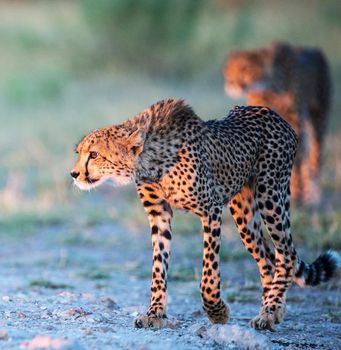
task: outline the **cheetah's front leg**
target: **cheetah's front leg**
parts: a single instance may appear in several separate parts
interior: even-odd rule
[[[207,314],[209,319],[213,323],[219,323],[223,324],[228,322],[229,316],[229,307],[221,300],[220,293],[220,282],[219,259],[221,228],[221,220],[222,208],[215,208],[211,215],[201,218],[204,234],[203,270],[202,273],[201,288],[201,292],[203,307]]]
[[[150,222],[153,253],[152,280],[151,285],[151,294],[150,305],[146,315],[135,318],[135,327],[140,328],[161,328],[167,325],[166,315],[167,293],[167,273],[170,254],[171,238],[171,227],[170,223],[172,216],[172,211],[170,206],[163,197],[161,190],[156,184],[138,185],[138,192],[148,216]]]

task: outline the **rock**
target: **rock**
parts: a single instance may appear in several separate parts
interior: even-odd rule
[[[87,328],[83,329],[83,334],[87,336],[90,335],[94,334],[93,333],[93,330],[92,332],[91,328]]]
[[[203,315],[202,311],[198,309],[199,310],[195,310],[193,313],[192,311],[192,315],[191,313],[192,317],[199,317]]]
[[[22,313],[24,312],[19,311],[17,314],[17,317],[20,319],[25,319],[26,318],[26,314]]]
[[[112,328],[108,326],[101,326],[100,328],[99,326],[99,331],[104,333],[113,332],[114,332]]]
[[[0,329],[0,338],[1,342],[3,340],[8,340],[8,331],[5,329]]]
[[[179,328],[181,324],[180,321],[172,317],[173,318],[166,319],[167,322],[166,323],[165,328],[175,329]]]
[[[259,333],[252,329],[235,325],[214,325],[207,329],[207,331],[202,335],[209,337],[215,342],[220,345],[224,345],[231,349],[240,348],[244,350],[270,350],[271,346],[269,342],[267,337]]]
[[[70,299],[76,299],[77,297],[78,296],[74,293],[67,291],[61,291],[63,292],[59,292],[57,295],[58,297]]]
[[[51,311],[49,310],[44,310],[41,314],[41,319],[47,319],[52,317],[53,315]]]
[[[52,338],[48,336],[41,336],[39,335],[37,336],[31,340],[23,342],[20,347],[23,349],[41,349],[62,350],[84,350],[84,349],[81,345],[74,341],[62,338]]]
[[[111,298],[107,297],[106,298],[102,298],[101,301],[108,309],[113,310],[118,310],[119,308],[118,304],[114,302]]]
[[[62,312],[63,315],[76,318],[76,319],[82,317],[87,316],[91,314],[91,312],[88,312],[83,309],[84,308],[79,307],[75,307],[64,311],[65,312]]]
[[[202,338],[206,336],[207,332],[207,328],[204,326],[202,326],[198,328],[195,332],[196,335]]]
[[[80,294],[81,298],[88,299],[92,299],[94,297],[93,293],[88,292],[84,292]]]

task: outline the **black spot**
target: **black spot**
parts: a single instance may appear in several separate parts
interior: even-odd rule
[[[258,190],[260,193],[264,193],[266,191],[266,187],[265,186],[261,184],[261,185],[258,186]]]
[[[169,230],[165,230],[161,235],[166,238],[166,239],[171,240],[171,234]]]
[[[274,222],[274,218],[271,216],[266,216],[266,220],[268,223],[273,224]]]
[[[281,207],[277,207],[275,211],[278,215],[281,215],[282,209],[281,211]]]
[[[212,232],[212,236],[214,237],[216,237],[220,236],[220,228],[216,228],[218,229],[214,229]]]
[[[274,240],[279,241],[280,237],[276,234],[272,234],[271,236]]]
[[[265,205],[268,210],[272,210],[273,208],[273,203],[272,202],[267,200],[265,203]]]
[[[282,231],[282,224],[280,223],[279,222],[276,226],[276,228],[278,231]]]
[[[161,212],[159,212],[153,209],[153,211],[152,209],[149,213],[149,215],[156,217],[154,216],[160,216],[161,214]]]

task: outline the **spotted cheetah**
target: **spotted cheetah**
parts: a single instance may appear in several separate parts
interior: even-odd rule
[[[277,42],[259,49],[251,50],[232,51],[224,65],[225,89],[227,94],[232,97],[238,97],[243,94],[247,94],[247,103],[253,105],[265,105],[276,111],[293,126],[298,135],[299,143],[292,186],[292,197],[297,203],[316,204],[320,201],[320,191],[319,182],[321,163],[321,154],[326,133],[330,103],[330,75],[327,60],[319,49],[303,47],[295,47],[283,42]]]
[[[307,123],[299,118],[295,105],[295,100],[293,94],[288,92],[275,92],[271,90],[259,90],[250,90],[247,95],[247,104],[255,106],[266,106],[276,111],[279,115],[284,117],[287,122],[291,125],[298,136],[298,150],[293,167],[290,185],[291,197],[297,204],[309,204],[318,203],[320,196],[320,190],[317,184],[319,165],[318,160],[316,156],[319,152],[320,147],[314,135],[314,131],[311,128],[311,124]]]
[[[153,252],[152,276],[150,305],[147,314],[135,318],[135,326],[160,328],[166,325],[167,283],[167,274],[171,248],[172,231],[171,227],[172,207],[192,212],[200,218],[203,232],[203,268],[200,288],[203,306],[211,323],[227,323],[229,316],[229,308],[221,298],[220,287],[219,255],[221,235],[222,210],[228,205],[244,244],[258,264],[263,291],[261,308],[258,316],[251,321],[252,327],[259,329],[272,328],[284,318],[286,293],[293,282],[303,285],[315,285],[328,280],[333,276],[338,266],[338,255],[333,252],[324,253],[312,264],[306,264],[297,256],[291,234],[289,210],[289,180],[297,142],[293,129],[274,112],[265,107],[236,107],[225,117],[219,120],[202,121],[190,107],[181,100],[166,99],[155,104],[141,113],[121,124],[94,130],[77,145],[78,159],[71,173],[75,183],[80,189],[90,189],[108,180],[118,185],[135,182],[138,193],[149,219]],[[275,248],[275,255],[271,250],[263,233],[262,221],[265,225]]]

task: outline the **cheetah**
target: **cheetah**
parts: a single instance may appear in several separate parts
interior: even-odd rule
[[[295,132],[299,135],[298,140],[298,151],[296,155],[292,171],[290,186],[291,197],[298,205],[318,202],[320,197],[320,190],[317,185],[317,181],[319,165],[316,158],[320,147],[313,135],[314,131],[310,127],[309,123],[302,125],[303,121],[299,119],[295,105],[295,100],[292,93],[286,92],[281,93],[270,90],[250,90],[247,95],[247,104],[255,106],[266,106],[277,112],[280,116],[284,116],[286,121],[292,126]]]
[[[232,51],[224,65],[225,90],[228,95],[234,98],[246,93],[248,105],[265,105],[278,112],[293,126],[299,138],[298,155],[296,159],[295,170],[291,187],[293,199],[299,204],[318,204],[320,199],[320,192],[319,181],[321,166],[321,156],[326,135],[330,103],[331,85],[329,67],[326,59],[319,49],[304,47],[295,47],[283,42],[275,42],[263,48],[251,50]],[[283,96],[284,101],[280,101]],[[283,102],[285,106],[283,111]]]
[[[221,241],[221,225],[223,208],[229,207],[243,243],[258,264],[263,291],[260,312],[251,322],[251,326],[257,329],[273,329],[275,324],[281,322],[284,316],[286,294],[293,281],[301,286],[318,284],[333,277],[339,265],[339,255],[330,251],[322,255],[312,264],[305,263],[297,255],[291,234],[289,208],[289,180],[297,143],[295,133],[288,123],[267,107],[234,107],[226,117],[219,120],[202,121],[184,100],[166,99],[158,102],[134,117],[121,124],[94,130],[79,143],[76,149],[79,158],[71,172],[75,184],[81,189],[91,189],[110,179],[117,186],[134,182],[149,220],[151,235],[153,255],[150,305],[146,314],[137,316],[134,325],[139,328],[161,328],[167,324],[167,277],[171,248],[172,230],[171,226],[172,208],[182,209],[196,214],[201,220],[203,235],[203,267],[200,287],[203,307],[212,323],[227,323],[230,313],[228,305],[221,299],[220,286],[219,253]],[[275,249],[274,255],[261,228],[264,222]]]

